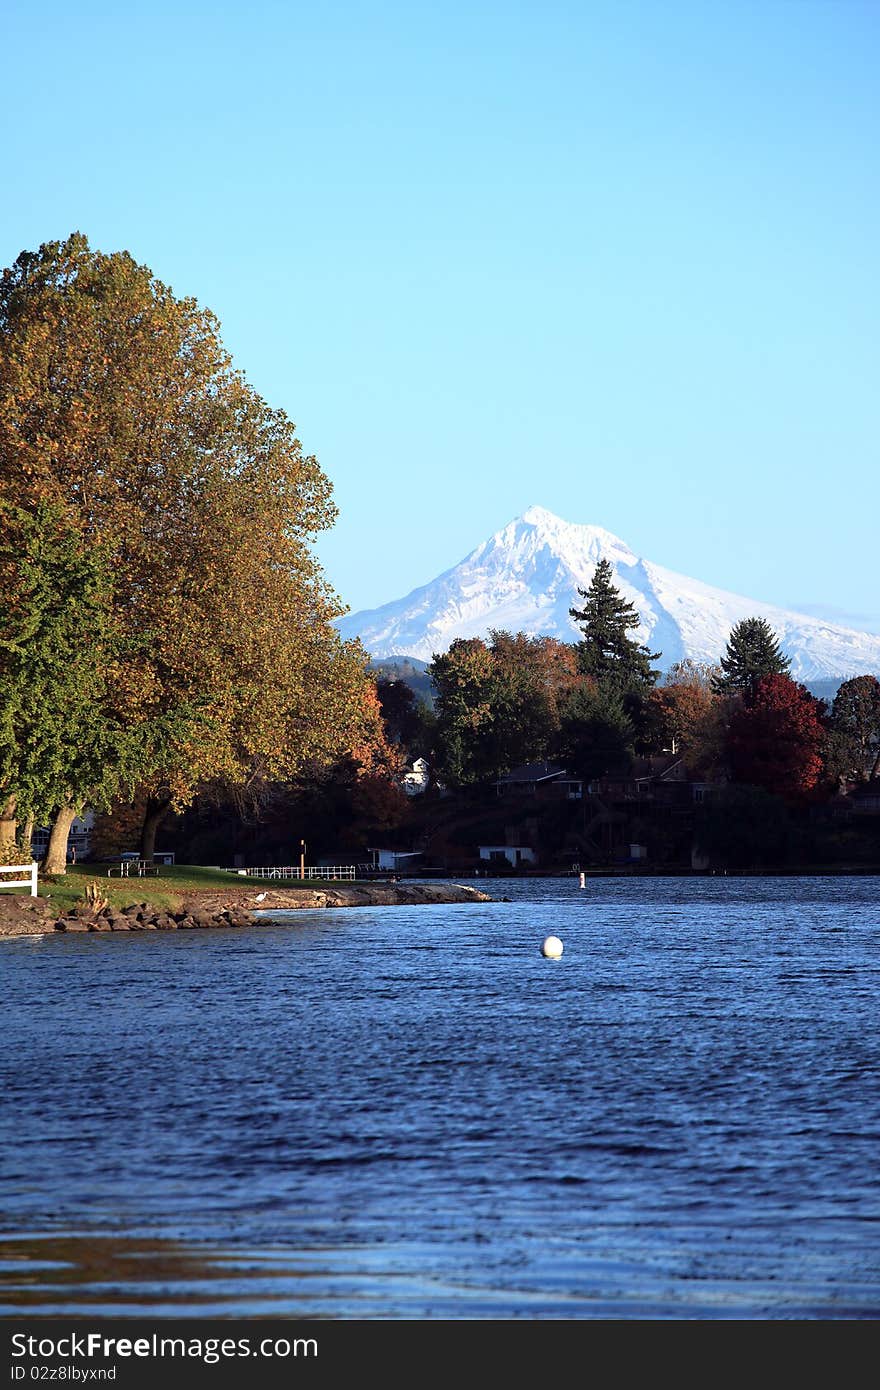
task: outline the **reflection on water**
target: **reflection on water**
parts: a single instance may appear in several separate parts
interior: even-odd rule
[[[877,880],[621,880],[492,884],[502,903],[314,912],[236,932],[52,939],[3,956],[6,1038],[2,1063],[7,1131],[0,1161],[0,1314],[39,1316],[100,1311],[169,1316],[398,1317],[875,1318],[880,1310],[880,1045],[875,1024],[880,962]],[[561,962],[541,958],[540,943],[552,931],[566,942]]]
[[[41,1236],[32,1233],[0,1240],[0,1292],[4,1302],[22,1313],[33,1310],[46,1311],[45,1305],[53,1301],[61,1309],[98,1306],[112,1310],[135,1299],[139,1306],[148,1307],[171,1301],[182,1304],[203,1299],[205,1281],[218,1282],[228,1277],[228,1271],[199,1251],[183,1249],[168,1241],[78,1234]]]

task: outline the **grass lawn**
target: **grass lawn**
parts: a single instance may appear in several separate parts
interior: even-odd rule
[[[50,901],[60,914],[69,910],[83,897],[87,882],[97,882],[103,894],[111,905],[125,907],[137,902],[149,901],[157,907],[174,910],[180,906],[182,893],[196,889],[213,890],[228,890],[234,887],[284,888],[337,886],[334,881],[286,879],[266,880],[201,866],[170,865],[160,867],[157,875],[123,878],[116,875],[107,877],[107,864],[70,864],[64,876],[53,880],[40,878],[38,884],[39,897]],[[10,893],[27,895],[28,889],[10,889]]]

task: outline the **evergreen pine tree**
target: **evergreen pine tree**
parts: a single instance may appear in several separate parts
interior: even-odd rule
[[[770,675],[789,675],[790,660],[782,654],[777,638],[768,623],[763,618],[747,618],[736,624],[730,633],[725,653],[720,662],[721,671],[715,680],[714,687],[717,692],[728,694],[739,692],[753,694],[759,681]]]
[[[586,601],[582,609],[570,608],[570,615],[582,626],[584,635],[578,646],[578,662],[582,674],[593,678],[602,686],[622,692],[633,691],[644,693],[656,683],[660,672],[651,668],[651,663],[659,658],[660,654],[651,652],[627,634],[639,626],[640,618],[634,606],[626,601],[612,582],[612,564],[605,558],[598,562],[589,589],[577,591]]]

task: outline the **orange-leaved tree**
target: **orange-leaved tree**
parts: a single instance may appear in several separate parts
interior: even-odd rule
[[[366,661],[359,647],[341,642],[332,623],[344,607],[326,583],[311,548],[316,534],[335,520],[330,483],[314,458],[304,454],[289,417],[267,405],[230,361],[213,315],[190,298],[180,298],[126,253],[97,253],[81,234],[23,253],[0,280],[0,493],[33,510],[43,503],[62,509],[73,527],[108,558],[113,574],[113,618],[125,653],[95,714],[135,728],[162,728],[161,739],[143,738],[141,764],[127,772],[159,802],[184,804],[204,778],[247,778],[256,766],[274,776],[292,776],[303,764],[342,755],[358,724]],[[106,786],[78,784],[55,810],[59,833],[46,867],[58,871],[71,818],[92,795],[106,797],[115,769],[106,767]],[[90,642],[85,621],[80,643]]]

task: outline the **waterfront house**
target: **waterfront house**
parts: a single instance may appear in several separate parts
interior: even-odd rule
[[[579,799],[583,796],[584,786],[582,779],[573,776],[561,765],[545,761],[539,761],[520,766],[501,776],[495,783],[497,796],[532,796],[542,799]]]

